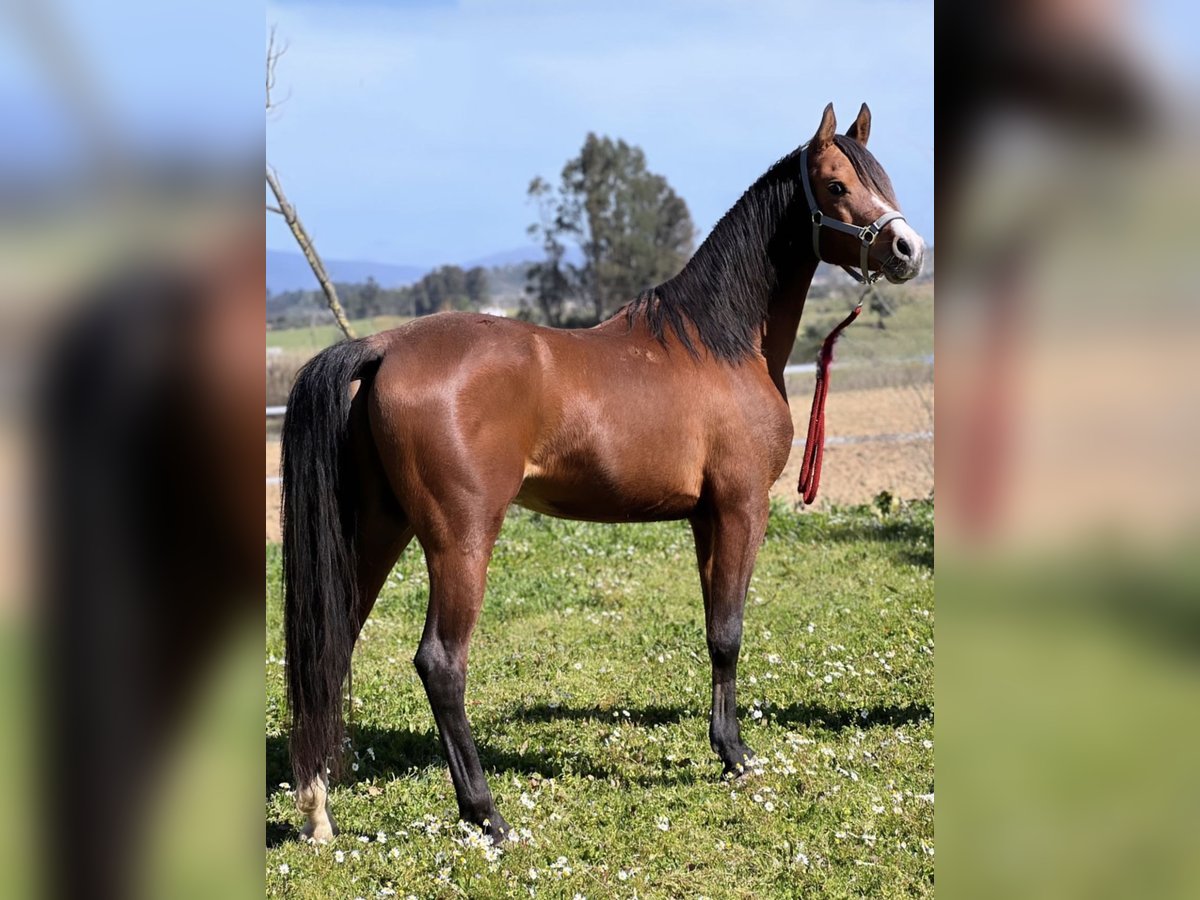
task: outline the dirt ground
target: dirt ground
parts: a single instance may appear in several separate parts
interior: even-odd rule
[[[832,392],[827,400],[827,441],[817,507],[868,502],[885,489],[899,498],[927,497],[933,489],[933,416],[933,383],[927,382],[912,385]],[[812,391],[810,381],[789,387],[796,438],[801,441],[806,432]],[[771,492],[784,500],[795,500],[803,446],[796,443],[783,473]],[[277,483],[267,485],[266,536],[269,541],[280,540],[279,517],[280,490]],[[278,477],[279,440],[269,440],[266,445],[266,477]],[[898,438],[838,444],[840,438],[898,436]]]

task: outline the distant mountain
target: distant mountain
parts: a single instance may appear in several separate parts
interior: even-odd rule
[[[385,289],[411,285],[435,267],[427,266],[401,265],[368,261],[327,259],[325,264],[333,281],[345,283],[363,283],[370,275]],[[266,250],[266,284],[273,294],[299,289],[310,290],[316,289],[318,285],[305,259],[299,252]],[[480,267],[487,269],[500,269],[540,261],[545,253],[536,246],[528,245],[494,253],[456,264],[465,269]],[[582,254],[577,247],[570,246],[565,255],[566,262],[582,264]]]
[[[395,288],[412,284],[429,271],[428,267],[389,264],[367,261],[326,259],[325,265],[333,281],[344,283],[362,283],[372,276],[382,287]],[[297,252],[266,250],[266,286],[274,293],[300,289],[318,289],[318,283],[303,255]]]

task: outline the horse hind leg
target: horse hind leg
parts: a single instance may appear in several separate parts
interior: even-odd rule
[[[393,567],[413,537],[413,529],[391,493],[373,448],[361,439],[356,445],[355,470],[358,475],[356,549],[358,607],[356,611],[355,642]],[[329,804],[328,777],[317,777],[297,789],[297,805],[306,820],[301,832],[303,838],[320,843],[331,841],[338,832]]]
[[[371,515],[360,518],[360,537],[358,551],[358,590],[359,606],[357,612],[356,640],[391,570],[414,534],[408,524],[391,516],[386,517]],[[299,786],[297,793],[297,806],[307,819],[301,831],[302,837],[319,843],[331,841],[338,831],[330,809],[328,776],[314,778],[308,784]]]
[[[412,528],[406,523],[393,517],[371,516],[361,517],[358,564],[358,590],[359,606],[357,613],[356,640],[391,570],[413,536]],[[299,787],[297,793],[297,806],[307,819],[301,832],[303,838],[319,842],[328,842],[339,832],[329,806],[327,777],[318,777]]]
[[[465,711],[465,692],[469,642],[481,609],[489,560],[499,526],[499,517],[482,542],[472,542],[471,550],[452,543],[426,552],[430,576],[430,601],[424,630],[414,662],[426,690],[452,777],[461,819],[479,825],[494,841],[501,841],[509,835],[509,825],[498,812],[486,781]]]

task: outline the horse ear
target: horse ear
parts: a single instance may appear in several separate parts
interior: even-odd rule
[[[824,109],[820,125],[815,135],[810,143],[815,147],[823,145],[831,142],[836,132],[836,120],[832,101]]]
[[[866,103],[863,103],[857,117],[847,130],[846,136],[856,141],[865,147],[869,138],[871,123],[871,114],[869,108]]]

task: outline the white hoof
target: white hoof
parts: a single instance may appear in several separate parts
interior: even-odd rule
[[[319,844],[325,844],[331,842],[338,832],[332,820],[316,822],[311,821],[305,825],[301,832],[301,836],[306,840]]]

